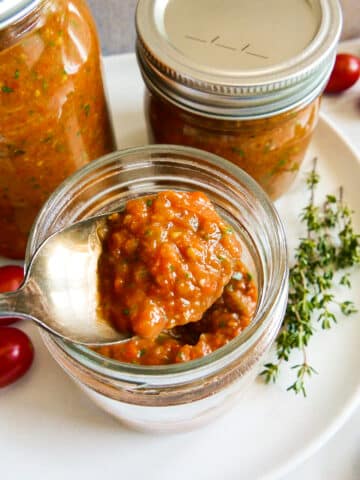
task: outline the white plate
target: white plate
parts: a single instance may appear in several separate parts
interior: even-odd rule
[[[198,480],[263,479],[278,478],[316,450],[339,428],[360,401],[360,329],[359,314],[343,320],[329,332],[321,332],[312,342],[309,349],[310,360],[319,373],[309,386],[307,399],[284,392],[284,388],[291,380],[284,374],[279,386],[266,386],[259,382],[253,384],[239,404],[224,417],[197,431],[167,436],[153,436],[128,431],[93,405],[57,366],[43,346],[35,328],[30,325],[22,325],[35,341],[36,361],[30,373],[23,380],[0,392],[0,451],[6,460],[2,479],[25,477],[30,480],[47,476],[53,480],[84,478],[88,480],[111,477],[157,480],[181,480],[185,477]],[[333,192],[340,183],[345,187],[347,201],[355,208],[360,205],[358,182],[360,175],[360,162],[356,155],[323,117],[320,122],[302,173],[289,194],[277,204],[285,222],[290,245],[294,247],[296,238],[301,234],[297,214],[305,203],[303,173],[310,168],[311,158],[318,155],[323,191]],[[105,68],[119,147],[146,143],[145,127],[142,112],[143,85],[133,55],[105,58]],[[360,298],[360,274],[354,276],[352,298]],[[356,224],[359,229],[360,217],[357,213]]]

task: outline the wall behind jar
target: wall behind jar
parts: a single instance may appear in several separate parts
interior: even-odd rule
[[[88,1],[98,25],[104,54],[110,54],[130,52],[134,51],[135,34],[134,23],[134,14],[137,0],[88,0]],[[360,0],[341,0],[344,14],[344,26],[342,39],[347,39],[355,37],[360,37]]]

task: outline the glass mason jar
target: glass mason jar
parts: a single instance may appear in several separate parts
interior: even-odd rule
[[[84,167],[64,182],[49,199],[42,209],[32,230],[27,249],[27,263],[39,245],[52,233],[76,221],[93,215],[120,209],[128,199],[165,190],[202,190],[212,200],[218,211],[239,235],[244,247],[243,260],[256,281],[259,295],[257,309],[251,324],[236,338],[220,349],[198,360],[171,365],[147,366],[120,362],[100,355],[88,348],[62,341],[47,333],[42,334],[46,345],[52,355],[65,370],[99,406],[134,428],[156,431],[164,431],[190,428],[229,408],[230,403],[256,374],[277,333],[285,312],[288,289],[288,275],[286,241],[281,221],[267,196],[247,174],[232,164],[212,154],[191,148],[172,146],[146,146],[113,153]]]
[[[139,0],[136,17],[138,62],[147,87],[145,95],[145,111],[149,138],[152,143],[168,143],[192,146],[215,153],[229,160],[249,173],[274,200],[287,191],[299,170],[318,119],[321,95],[332,69],[341,28],[341,10],[337,0],[282,1],[276,0],[261,1],[257,0],[225,1],[209,0]]]
[[[41,206],[53,191],[64,179],[86,163],[114,149],[114,142],[103,87],[98,38],[94,22],[84,0],[3,0],[0,7],[0,232],[0,255],[15,258],[23,258],[30,228]]]

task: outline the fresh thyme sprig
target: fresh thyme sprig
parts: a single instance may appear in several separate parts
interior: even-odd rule
[[[295,262],[290,270],[289,281],[289,296],[285,317],[276,341],[276,354],[277,360],[273,363],[266,363],[261,374],[264,378],[266,383],[275,382],[278,378],[280,366],[284,362],[289,362],[292,352],[296,350],[301,352],[302,362],[291,367],[295,374],[294,382],[286,389],[297,394],[301,393],[306,396],[305,384],[308,377],[317,372],[309,363],[307,356],[307,349],[310,339],[315,332],[316,324],[320,323],[322,329],[327,330],[337,321],[336,312],[340,310],[343,315],[349,316],[357,311],[353,302],[349,300],[338,302],[332,292],[336,284],[351,288],[350,273],[350,268],[360,263],[360,235],[354,232],[352,220],[352,212],[343,200],[343,189],[340,187],[339,196],[327,195],[322,206],[316,206],[315,201],[315,191],[320,179],[316,169],[316,158],[313,167],[307,178],[306,183],[310,193],[310,202],[304,209],[301,216],[301,220],[307,227],[307,236],[301,239],[295,253]]]

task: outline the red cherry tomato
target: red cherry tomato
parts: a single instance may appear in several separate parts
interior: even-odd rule
[[[360,60],[358,57],[348,54],[338,54],[336,58],[335,64],[328,83],[325,89],[325,93],[338,93],[349,88],[356,83],[359,78],[360,74]]]
[[[10,265],[6,266],[0,267],[0,293],[13,291],[18,289],[22,283],[24,278],[24,271],[22,267],[15,265]],[[15,322],[19,320],[18,318],[10,317],[0,317],[0,326],[7,325]]]
[[[4,387],[14,382],[25,374],[28,370],[33,362],[34,352],[33,346],[27,335],[21,330],[11,327],[0,327],[0,388]]]

